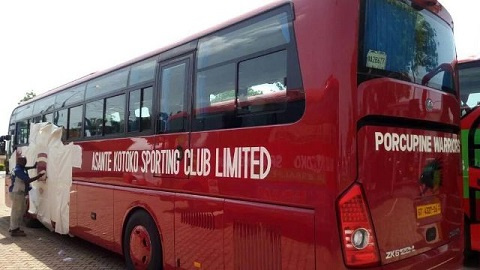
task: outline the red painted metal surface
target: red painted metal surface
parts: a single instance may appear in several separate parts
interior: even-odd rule
[[[342,193],[356,182],[361,184],[376,232],[382,269],[426,269],[440,265],[453,269],[461,263],[461,238],[458,231],[461,221],[461,200],[456,180],[459,174],[459,153],[446,153],[376,150],[376,133],[452,138],[452,134],[425,130],[366,125],[357,129],[359,121],[369,116],[400,117],[406,119],[458,125],[459,111],[456,97],[433,89],[392,79],[374,79],[357,86],[358,33],[360,1],[294,1],[296,38],[306,100],[304,116],[293,124],[114,139],[92,140],[78,143],[83,149],[82,168],[74,170],[70,216],[72,233],[100,245],[121,253],[124,226],[133,210],[143,208],[152,216],[160,233],[165,269],[208,269],[345,269],[336,203]],[[444,166],[442,185],[433,190],[422,190],[421,175],[430,162],[438,158]],[[168,154],[174,155],[180,145],[186,155],[171,170],[178,169],[178,173],[162,169]],[[141,229],[131,256],[138,261],[149,252],[148,245],[140,245],[147,238]],[[418,207],[440,204],[440,214],[418,218]],[[235,154],[240,157],[241,171],[232,172],[223,161]],[[414,250],[401,257],[387,258],[388,254],[415,245]],[[433,109],[428,112],[424,105],[428,98],[433,102]],[[425,240],[426,233],[435,230],[433,239]],[[450,17],[442,10],[436,12],[449,21]]]

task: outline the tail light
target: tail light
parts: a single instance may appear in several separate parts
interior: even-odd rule
[[[361,188],[359,184],[355,184],[346,191],[341,197],[338,202],[339,219],[344,259],[347,266],[352,267],[361,267],[378,265],[380,262],[378,247],[373,226],[367,206]]]

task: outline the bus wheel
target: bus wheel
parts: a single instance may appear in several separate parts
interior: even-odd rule
[[[163,269],[162,262],[163,258],[162,253],[159,234],[154,221],[149,214],[144,211],[137,211],[128,220],[123,238],[123,251],[128,269]]]

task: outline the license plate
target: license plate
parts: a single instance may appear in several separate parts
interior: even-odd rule
[[[432,203],[434,204],[421,205],[416,207],[417,213],[417,219],[419,219],[437,215],[441,214],[441,204],[439,203]]]

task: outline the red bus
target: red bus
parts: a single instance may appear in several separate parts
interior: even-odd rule
[[[64,127],[64,139],[82,148],[82,167],[73,171],[69,211],[69,233],[124,255],[128,268],[171,269],[460,269],[463,257],[462,212],[459,126],[460,113],[457,80],[452,68],[456,60],[451,17],[441,4],[433,0],[324,0],[295,0],[276,2],[214,28],[105,71],[93,74],[57,88],[21,105],[13,111],[10,123],[11,149],[28,147],[30,124],[45,121]]]
[[[468,240],[465,244],[466,255],[475,255],[474,251],[480,251],[480,217],[479,213],[480,207],[479,201],[480,195],[478,192],[480,189],[480,182],[478,182],[480,175],[480,158],[479,153],[480,145],[479,143],[480,111],[478,107],[480,100],[480,59],[461,60],[458,65],[459,80],[461,103],[461,132],[462,150],[463,172],[463,192],[465,216],[465,239]]]

